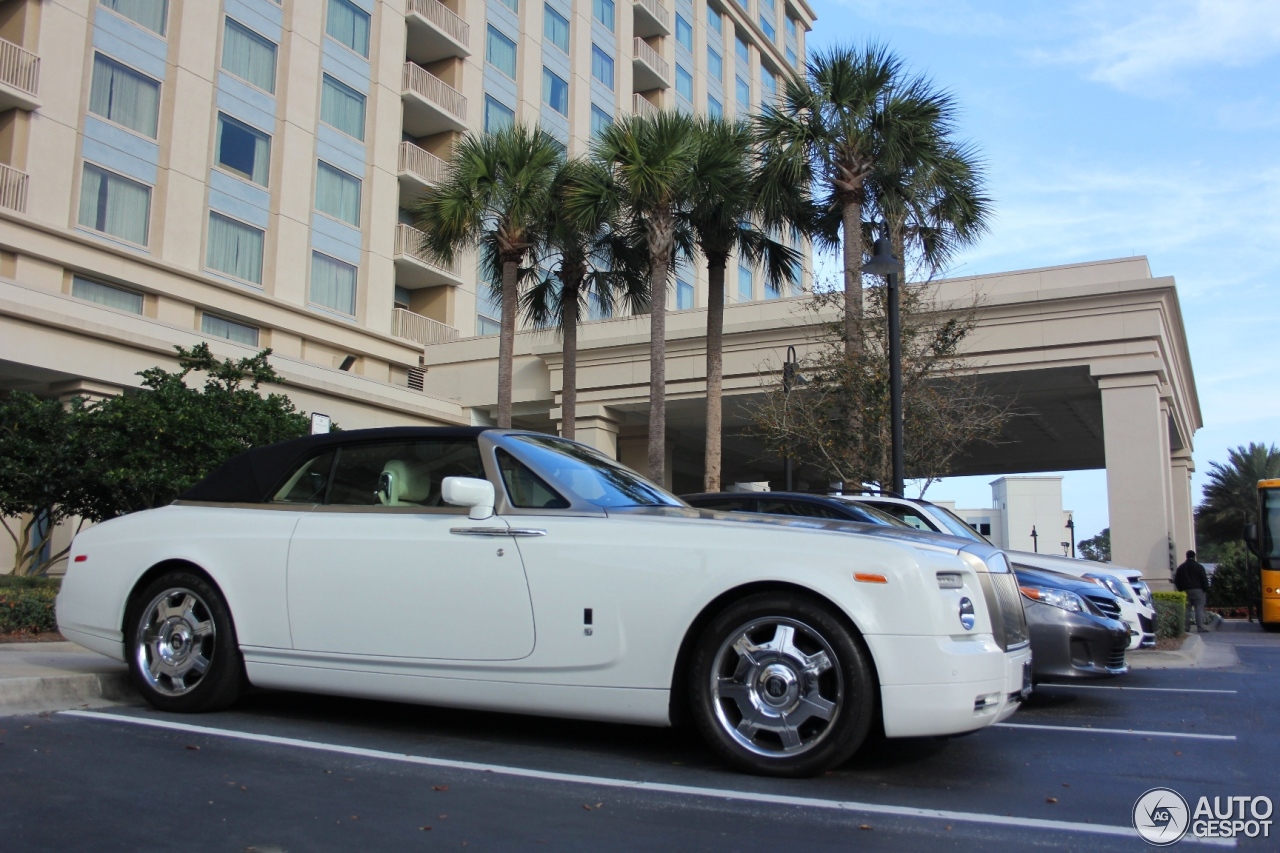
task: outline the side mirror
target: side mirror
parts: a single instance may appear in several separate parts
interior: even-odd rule
[[[1259,553],[1259,535],[1257,523],[1249,523],[1244,526],[1242,537],[1246,545],[1255,556],[1261,556]]]
[[[495,491],[493,484],[485,479],[451,476],[444,478],[442,485],[442,496],[446,503],[470,508],[469,517],[474,520],[482,520],[494,515]]]

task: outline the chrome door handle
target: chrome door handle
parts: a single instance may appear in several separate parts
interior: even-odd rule
[[[451,534],[474,536],[492,537],[497,536],[507,536],[510,532],[508,528],[504,527],[455,527],[450,529]]]
[[[476,527],[456,527],[450,529],[450,533],[459,535],[493,537],[497,536],[530,537],[545,536],[548,532],[544,529],[520,528]]]

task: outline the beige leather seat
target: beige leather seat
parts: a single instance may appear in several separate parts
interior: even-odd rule
[[[379,479],[377,495],[380,503],[387,506],[422,506],[431,494],[432,480],[430,474],[425,469],[417,469],[402,460],[391,460],[385,464]]]

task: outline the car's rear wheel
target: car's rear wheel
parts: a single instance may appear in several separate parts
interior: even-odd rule
[[[163,710],[181,712],[205,712],[227,707],[238,698],[244,679],[242,661],[230,613],[219,591],[203,577],[191,571],[175,570],[157,578],[134,596],[126,616],[129,665],[135,683],[147,702]]]
[[[690,666],[690,693],[694,720],[705,739],[726,761],[748,772],[781,776],[814,775],[846,761],[866,739],[875,715],[875,681],[869,659],[860,639],[826,606],[805,596],[785,593],[765,593],[748,597],[729,606],[708,624],[695,647]]]

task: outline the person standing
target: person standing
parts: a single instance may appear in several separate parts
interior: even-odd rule
[[[1185,593],[1187,597],[1186,624],[1185,630],[1189,632],[1193,606],[1197,633],[1204,633],[1204,613],[1207,600],[1208,579],[1205,567],[1197,561],[1195,551],[1187,550],[1185,561],[1177,567],[1174,577],[1174,584],[1176,589]]]

